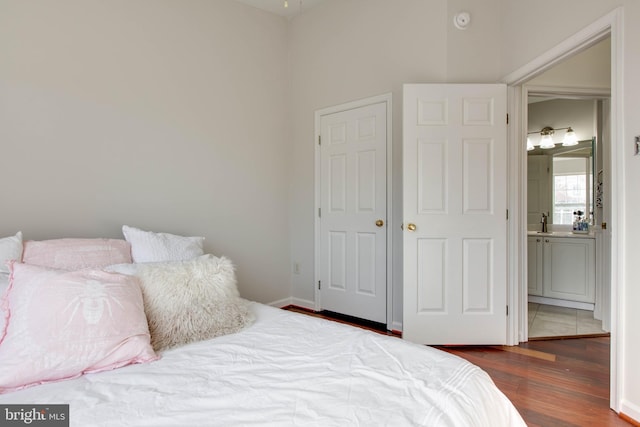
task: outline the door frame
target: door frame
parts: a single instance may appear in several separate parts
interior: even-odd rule
[[[571,56],[588,48],[607,37],[611,36],[611,170],[611,218],[613,226],[611,230],[611,310],[610,405],[616,412],[621,413],[620,398],[625,381],[618,368],[622,366],[622,342],[618,338],[622,328],[620,312],[623,306],[622,295],[625,288],[624,265],[624,236],[625,222],[623,206],[625,193],[624,166],[623,62],[623,7],[618,7],[517,70],[502,79],[508,86],[508,110],[512,121],[508,131],[511,144],[509,152],[509,208],[513,214],[509,227],[509,252],[512,256],[509,261],[510,304],[514,312],[509,320],[510,338],[515,346],[519,342],[520,322],[526,321],[523,316],[527,290],[526,249],[526,180],[523,174],[526,170],[526,150],[523,142],[526,137],[526,118],[523,113],[526,109],[522,91],[523,84]]]
[[[386,319],[387,329],[392,330],[393,310],[393,281],[392,260],[393,231],[394,224],[392,216],[392,175],[392,92],[328,107],[315,111],[314,128],[314,163],[315,167],[314,176],[314,263],[314,296],[315,304],[314,308],[317,312],[322,309],[321,293],[318,284],[320,280],[320,269],[321,223],[319,213],[321,205],[321,156],[319,140],[321,133],[321,120],[323,116],[380,103],[386,103],[386,183],[387,187],[386,196]]]

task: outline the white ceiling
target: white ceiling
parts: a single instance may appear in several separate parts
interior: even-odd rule
[[[241,3],[272,13],[289,18],[294,16],[303,11],[312,7],[325,0],[288,0],[288,7],[284,8],[284,0],[235,0]]]

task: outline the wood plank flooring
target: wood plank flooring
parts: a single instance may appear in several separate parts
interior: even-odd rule
[[[437,347],[443,350],[466,359],[484,369],[508,398],[512,401],[530,427],[543,426],[630,426],[609,408],[609,337],[600,337],[539,341],[524,343],[517,347]]]
[[[528,342],[516,347],[500,346],[471,346],[437,347],[442,350],[459,356],[479,366],[489,374],[499,389],[511,400],[530,427],[596,426],[601,427],[633,425],[622,419],[609,408],[609,361],[610,341],[609,337],[579,338]],[[317,313],[295,307],[286,307],[286,309],[336,321],[332,313]],[[356,324],[357,320],[341,318],[340,322],[386,334],[390,333],[370,325]]]

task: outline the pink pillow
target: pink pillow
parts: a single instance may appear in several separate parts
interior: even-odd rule
[[[15,262],[11,264],[12,272],[9,289],[2,302],[9,315],[5,331],[0,333],[0,394],[39,384],[77,377],[84,374],[113,369],[129,364],[149,362],[158,359],[150,344],[150,337],[140,287],[135,277],[95,270],[84,270],[72,272],[50,269]]]
[[[123,239],[103,239],[97,238],[91,239],[66,238],[38,241],[28,241],[24,242],[23,262],[28,264],[67,270],[77,270],[85,268],[102,268],[112,264],[131,263],[131,245]]]

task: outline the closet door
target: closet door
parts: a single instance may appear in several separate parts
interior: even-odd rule
[[[321,177],[320,202],[319,292],[322,309],[382,323],[387,323],[387,121],[387,102],[377,102],[372,104],[324,115],[320,117],[321,127],[320,162]]]

